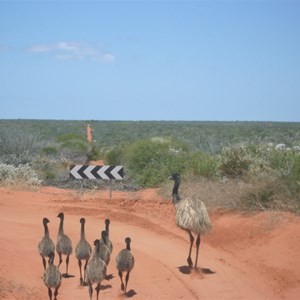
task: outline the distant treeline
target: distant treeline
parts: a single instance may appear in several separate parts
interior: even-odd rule
[[[188,144],[192,150],[196,151],[200,150],[212,154],[216,154],[221,153],[222,148],[243,143],[248,143],[259,144],[263,143],[284,144],[288,147],[296,146],[300,146],[300,123],[268,122],[244,122],[238,121],[234,122],[212,121],[105,121],[89,120],[77,121],[55,120],[0,120],[0,137],[8,131],[15,136],[19,136],[23,134],[34,137],[35,140],[41,142],[51,142],[56,140],[60,137],[72,134],[85,138],[86,136],[86,125],[91,124],[94,145],[98,148],[109,149],[141,139],[157,137],[174,138]]]

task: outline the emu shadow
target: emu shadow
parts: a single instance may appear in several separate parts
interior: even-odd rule
[[[108,274],[110,275],[107,275],[105,279],[108,280],[110,280],[114,278],[115,276],[112,274]]]
[[[133,290],[132,289],[128,291],[124,294],[128,297],[129,298],[130,298],[136,295],[137,293]]]
[[[191,274],[194,269],[197,272],[208,275],[214,274],[217,272],[210,270],[212,269],[206,268],[198,268],[198,270],[196,270],[192,267],[190,267],[186,265],[178,267],[179,271],[183,274],[187,275]]]
[[[214,274],[217,272],[210,270],[212,269],[206,268],[202,268],[200,269],[203,274],[210,275]]]
[[[72,278],[76,276],[74,275],[72,275],[64,273],[63,275],[62,273],[62,277],[65,278]]]
[[[184,265],[186,266],[182,266],[178,267],[179,271],[184,274],[186,275],[191,274],[192,268],[188,266]]]
[[[112,288],[112,285],[100,285],[100,290],[104,290]]]

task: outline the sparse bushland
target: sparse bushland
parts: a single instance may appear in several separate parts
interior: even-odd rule
[[[84,121],[40,120],[0,120],[0,140],[3,133],[8,133],[13,139],[16,134],[22,136],[35,137],[36,141],[50,145],[60,137],[80,136],[85,140],[86,134],[86,125],[90,124],[93,134],[93,142],[98,149],[112,149],[137,140],[158,136],[168,136],[187,143],[192,151],[196,151],[200,150],[206,153],[213,154],[220,154],[223,148],[243,143],[251,143],[256,145],[270,143],[277,144],[284,143],[287,147],[300,146],[300,123],[260,122],[225,122],[203,121],[98,121],[94,120]]]
[[[51,132],[51,128],[41,128],[41,121],[34,124],[41,129],[37,136],[21,127],[13,129],[0,127],[0,161],[1,165],[0,184],[4,185],[17,183],[38,187],[41,183],[69,187],[81,186],[69,178],[69,164],[85,164],[92,160],[103,159],[107,165],[125,165],[125,175],[124,186],[144,187],[159,187],[164,196],[170,197],[170,184],[167,179],[171,173],[180,172],[183,177],[183,185],[190,194],[198,195],[211,208],[216,207],[260,210],[269,209],[279,209],[300,212],[300,127],[289,124],[277,124],[270,126],[263,124],[244,124],[226,123],[222,125],[209,123],[177,122],[138,122],[100,123],[112,128],[111,135],[104,126],[102,132],[106,132],[108,139],[115,138],[115,145],[95,140],[88,144],[83,128],[75,130],[77,123],[60,122],[65,131],[56,126],[56,134],[48,139],[42,133]],[[137,128],[143,125],[145,138],[136,138],[120,139],[118,128],[123,132],[123,126],[131,128],[134,137],[143,136]],[[103,186],[102,181],[85,182],[86,187]],[[276,146],[269,141],[278,141],[279,136],[286,145]],[[197,131],[193,143],[188,139],[190,132],[195,132],[196,127]],[[180,132],[173,135],[173,126]],[[115,184],[116,188],[121,188],[122,184]],[[30,123],[24,123],[27,130]],[[88,122],[94,126],[99,123]]]
[[[30,163],[36,154],[39,146],[39,142],[36,136],[31,134],[20,131],[15,130],[11,130],[8,128],[0,128],[0,148],[1,162],[12,165],[17,166],[20,164],[25,164]]]

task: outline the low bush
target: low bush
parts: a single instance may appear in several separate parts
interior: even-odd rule
[[[1,185],[25,186],[32,187],[39,187],[41,183],[41,181],[38,177],[37,173],[32,168],[32,167],[27,164],[16,166],[0,163],[0,181]]]
[[[248,172],[253,159],[250,149],[247,146],[242,145],[236,146],[229,148],[224,148],[221,153],[220,170],[222,175],[231,178],[240,178],[245,176]]]
[[[60,159],[54,157],[50,157],[45,155],[41,155],[41,156],[36,157],[32,164],[32,168],[37,172],[39,178],[40,178],[44,181],[51,179],[55,179],[60,177],[61,175],[67,173],[69,168],[70,162],[62,158]]]
[[[193,175],[197,176],[201,176],[205,177],[209,179],[216,179],[220,177],[220,160],[219,156],[207,154],[207,153],[200,151],[191,154],[188,160],[188,162],[187,171]]]
[[[79,135],[75,134],[64,134],[66,135],[58,136],[55,141],[58,145],[60,153],[60,156],[67,160],[71,161],[75,163],[82,163],[87,161],[91,159],[97,158],[97,149],[94,147],[90,145],[84,136]]]
[[[114,148],[108,151],[105,155],[105,162],[109,165],[120,165],[124,164],[123,161],[123,152],[122,148],[118,147],[119,148]]]
[[[154,139],[139,140],[127,146],[124,150],[124,160],[130,177],[134,178],[138,184],[144,187],[152,187],[159,186],[171,173],[178,172],[184,172],[187,165],[187,149],[186,145],[178,141],[167,138],[156,138]]]

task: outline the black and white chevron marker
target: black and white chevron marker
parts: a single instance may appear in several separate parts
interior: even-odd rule
[[[71,165],[70,168],[70,175],[72,178],[79,179],[103,179],[107,180],[111,179],[122,180],[124,176],[124,170],[123,166],[112,166],[106,165],[102,166],[88,165]]]

